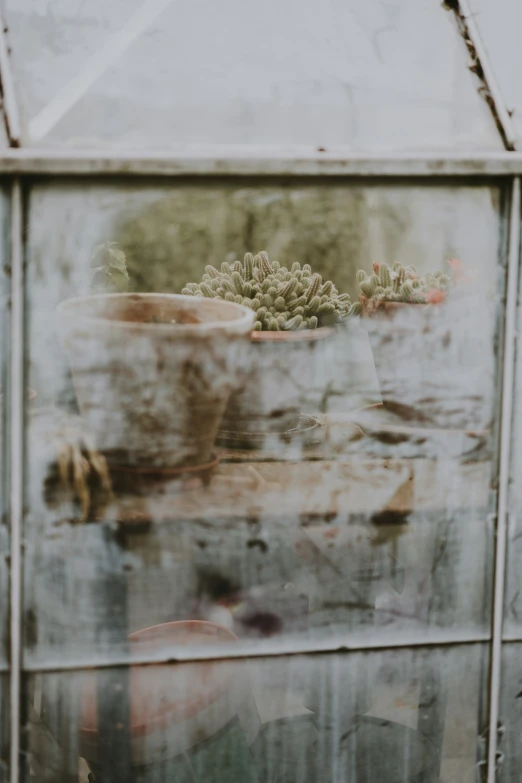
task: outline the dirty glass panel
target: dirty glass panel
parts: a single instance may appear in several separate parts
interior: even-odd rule
[[[322,149],[343,144],[354,150],[457,149],[501,149],[501,142],[486,104],[477,92],[478,82],[467,68],[467,53],[451,14],[430,0],[403,0],[399,3],[333,0],[326,5],[318,0],[255,3],[232,0],[217,5],[207,4],[203,17],[199,6],[186,0],[145,2],[63,0],[34,3],[29,0],[4,0],[28,144],[125,144],[137,147],[170,147],[177,144],[270,145],[311,145]]]
[[[469,4],[482,39],[484,43],[505,104],[511,115],[517,138],[518,149],[522,141],[522,88],[516,75],[522,65],[522,57],[519,46],[520,32],[522,28],[522,7],[518,0],[499,0],[493,4],[485,0],[469,0]]]
[[[484,719],[484,691],[487,668],[487,649],[478,645],[448,649],[386,650],[379,652],[305,656],[168,665],[31,676],[28,735],[30,765],[46,776],[77,775],[86,783],[90,774],[103,783],[122,780],[230,783],[315,783],[320,780],[335,783],[408,783],[434,781],[473,783],[483,752],[480,735]]]
[[[40,400],[29,423],[25,582],[26,660],[35,663],[73,657],[81,660],[128,655],[128,635],[148,625],[178,620],[214,620],[229,628],[246,646],[345,643],[347,639],[380,645],[387,638],[482,638],[489,633],[492,542],[490,519],[491,432],[494,427],[495,317],[502,290],[503,197],[500,188],[384,184],[224,182],[112,184],[58,182],[34,184],[29,195],[28,256],[28,312],[29,382]],[[282,264],[307,263],[357,299],[356,269],[371,273],[372,261],[417,264],[419,271],[449,269],[445,259],[458,258],[468,280],[438,305],[441,320],[408,331],[413,364],[404,359],[404,330],[391,321],[374,344],[367,339],[369,317],[353,318],[335,331],[315,330],[327,338],[312,345],[301,342],[292,374],[286,372],[287,353],[266,361],[235,324],[224,343],[214,328],[215,348],[183,331],[160,308],[135,317],[147,323],[129,325],[133,308],[165,301],[160,294],[180,291],[187,280],[199,280],[205,266],[264,248]],[[375,360],[385,338],[407,380]],[[63,302],[96,290],[103,306],[92,319],[85,302]],[[235,302],[190,297],[190,307],[234,306]],[[120,284],[141,295],[113,300],[106,294]],[[250,413],[230,415],[226,399],[233,391],[235,407]],[[382,393],[400,388],[394,406]]]

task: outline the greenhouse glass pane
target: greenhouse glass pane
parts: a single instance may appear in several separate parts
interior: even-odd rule
[[[453,16],[432,0],[368,1],[363,4],[341,0],[293,0],[285,3],[230,0],[220,4],[196,3],[186,0],[140,0],[110,2],[4,0],[27,142],[37,144],[103,145],[167,148],[177,145],[303,145],[317,149],[341,145],[356,151],[397,150],[502,149],[501,141],[487,105],[477,92],[478,82],[467,68],[467,51],[458,33]]]
[[[522,88],[518,74],[522,66],[522,55],[520,51],[520,33],[522,29],[522,6],[518,0],[498,0],[494,3],[484,0],[469,0],[471,10],[485,46],[505,103],[512,116],[512,120],[517,138],[517,149],[522,147]]]
[[[55,775],[73,775],[80,765],[80,780],[87,780],[89,772],[107,783],[131,779],[145,783],[173,780],[183,783],[277,783],[316,783],[320,780],[341,783],[414,783],[419,780],[475,782],[477,755],[484,751],[477,739],[485,718],[483,711],[488,655],[486,646],[474,645],[449,649],[388,650],[368,653],[280,657],[264,659],[179,664],[174,670],[167,665],[140,669],[47,674],[30,680],[41,709],[29,723],[30,762]],[[49,754],[39,736],[46,737],[54,754]]]
[[[31,416],[28,438],[28,510],[25,557],[26,661],[39,662],[127,655],[129,635],[151,625],[186,619],[212,620],[228,627],[248,647],[356,643],[380,645],[388,638],[443,639],[483,638],[489,634],[492,546],[490,482],[493,454],[496,322],[503,289],[504,192],[500,186],[467,186],[298,180],[206,181],[78,182],[56,179],[32,184],[29,195],[27,307],[29,379],[43,409]],[[169,339],[161,350],[145,336],[177,329],[158,311],[146,317],[144,342],[135,339],[115,299],[100,322],[62,301],[126,283],[120,262],[125,254],[131,292],[177,293],[189,281],[199,280],[206,264],[242,258],[244,251],[265,249],[282,264],[306,263],[357,299],[356,269],[371,271],[372,262],[416,264],[419,272],[449,270],[446,259],[460,258],[467,278],[454,277],[454,292],[439,307],[409,311],[435,320],[409,328],[406,343],[399,325],[372,333],[373,319],[353,319],[333,333],[324,328],[315,332],[324,343],[306,353],[255,353],[254,343],[229,341],[225,354],[178,353],[191,341]],[[107,460],[114,495],[108,495],[97,449]],[[224,305],[216,300],[189,299],[191,306]],[[126,300],[142,306],[146,298]]]

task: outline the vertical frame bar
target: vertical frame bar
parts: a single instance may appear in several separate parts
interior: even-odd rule
[[[517,176],[513,181],[510,211],[508,267],[507,272],[507,289],[505,323],[503,349],[499,455],[499,479],[496,524],[496,539],[494,573],[491,657],[489,684],[489,708],[488,763],[487,783],[496,783],[497,731],[499,712],[501,677],[502,642],[504,611],[508,516],[508,498],[510,474],[513,399],[514,387],[516,324],[519,266],[521,187],[520,180]]]
[[[23,211],[21,182],[17,178],[13,183],[11,193],[11,328],[10,395],[11,412],[10,421],[10,563],[10,731],[10,783],[20,783],[19,766],[21,701],[22,639],[22,549],[24,405],[25,401],[24,386],[24,280],[23,257]]]

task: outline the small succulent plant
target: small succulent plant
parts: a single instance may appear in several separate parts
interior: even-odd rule
[[[423,277],[419,277],[416,270],[413,266],[404,266],[395,262],[391,268],[385,264],[374,263],[372,273],[368,274],[363,270],[359,270],[356,277],[361,293],[359,302],[353,305],[353,314],[361,314],[364,302],[371,309],[376,309],[381,302],[396,302],[418,304],[434,304],[443,301],[449,288],[450,276],[440,271],[433,273],[428,273]]]
[[[119,249],[116,242],[106,242],[95,247],[91,260],[91,289],[93,293],[125,293],[128,289],[130,280],[126,264],[126,257],[123,251]]]
[[[263,251],[254,256],[250,253],[245,254],[243,264],[238,260],[233,263],[223,262],[220,270],[208,265],[200,283],[188,283],[181,293],[189,295],[223,299],[250,307],[256,314],[254,329],[258,331],[286,331],[312,329],[337,323],[345,319],[351,313],[352,307],[349,294],[339,294],[334,284],[330,281],[323,282],[321,275],[313,272],[309,264],[302,266],[296,261],[289,270],[276,261],[270,262],[267,252]]]

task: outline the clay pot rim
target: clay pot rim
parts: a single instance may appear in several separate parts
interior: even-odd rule
[[[250,332],[255,319],[255,314],[251,309],[235,303],[219,299],[207,300],[203,297],[196,297],[179,294],[153,293],[138,293],[95,294],[66,299],[59,303],[56,310],[59,316],[73,320],[77,326],[82,323],[100,327],[120,330],[128,332],[135,331],[140,331],[156,333],[168,333],[181,336],[192,335],[199,335],[209,332],[231,332],[239,334],[245,334]],[[84,314],[79,315],[76,309],[80,304],[92,302],[112,300],[132,299],[160,299],[183,303],[190,303],[193,307],[206,301],[218,303],[216,307],[222,307],[240,313],[240,317],[219,321],[210,321],[202,323],[182,324],[147,323],[139,321],[132,321],[116,320]]]
[[[367,318],[382,314],[386,315],[388,313],[410,307],[419,307],[423,308],[427,306],[434,306],[433,303],[427,302],[405,302],[383,301],[376,309],[369,311],[367,302],[371,300],[367,300],[361,304],[363,304],[362,316]]]
[[[158,630],[173,630],[185,628],[202,631],[205,628],[213,629],[225,634],[230,641],[237,641],[238,637],[230,630],[223,625],[209,621],[203,620],[179,620],[156,624],[139,630],[132,633],[128,636],[128,640],[132,642],[141,640],[141,634],[145,635]],[[154,638],[149,641],[155,641]]]
[[[220,685],[210,691],[203,697],[188,698],[183,701],[166,706],[147,716],[138,718],[135,722],[131,720],[130,730],[133,738],[144,736],[151,733],[157,728],[163,727],[167,724],[192,717],[203,707],[211,705],[225,693],[233,683],[233,678],[230,674]],[[139,641],[140,634],[145,634],[160,629],[169,630],[186,628],[201,632],[205,627],[217,630],[228,637],[227,641],[238,641],[238,637],[231,631],[220,624],[207,621],[193,620],[181,620],[153,625],[132,633],[128,638],[130,642]],[[80,732],[84,740],[93,739],[98,736],[98,725],[81,725]],[[213,661],[202,659],[191,662],[204,665]],[[159,662],[151,665],[156,666],[166,666],[166,663]],[[143,639],[143,641],[155,641]]]
[[[335,333],[335,329],[331,327],[321,327],[314,329],[287,331],[251,331],[251,339],[253,343],[271,343],[302,342],[307,341],[312,342],[327,338]]]

